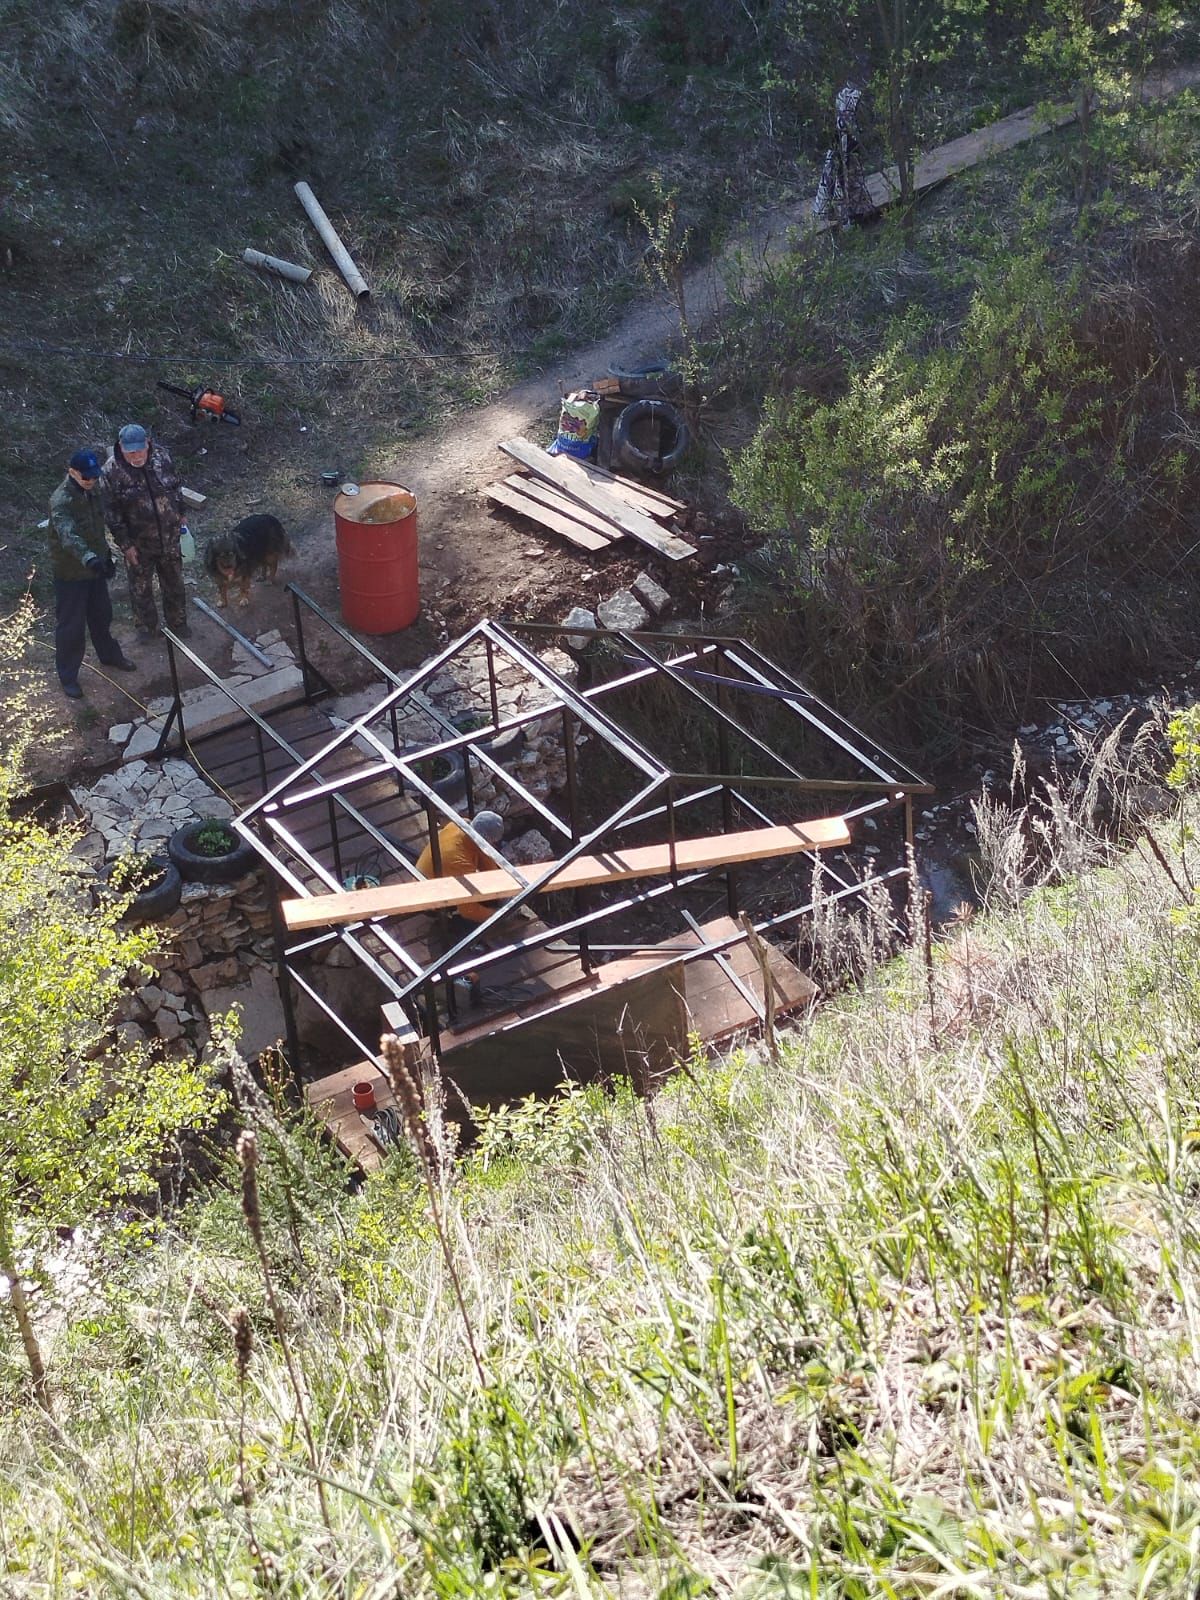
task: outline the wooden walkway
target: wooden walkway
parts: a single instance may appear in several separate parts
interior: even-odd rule
[[[1078,120],[1077,105],[1061,105],[1048,108],[1028,106],[994,123],[957,138],[918,159],[914,173],[914,188],[919,195],[953,176],[1031,140],[1060,129]],[[1150,76],[1140,87],[1140,97],[1144,104],[1168,98],[1188,88],[1200,85],[1200,65],[1184,65]],[[899,199],[899,171],[893,166],[869,176],[867,183],[873,203],[882,208]],[[815,232],[834,225],[828,218],[813,222]]]

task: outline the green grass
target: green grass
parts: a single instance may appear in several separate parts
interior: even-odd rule
[[[1119,855],[1054,806],[1040,856],[1014,860],[1015,821],[996,810],[979,818],[984,857],[1009,863],[997,886],[1092,862],[1073,883],[1012,898],[938,947],[931,991],[921,964],[900,956],[786,1039],[778,1068],[751,1052],[714,1065],[697,1056],[652,1104],[589,1090],[491,1116],[475,1149],[438,1180],[446,1243],[464,1292],[465,1326],[412,1157],[402,1154],[355,1196],[305,1129],[280,1125],[259,1097],[260,1184],[272,1278],[316,1451],[311,1460],[232,1179],[162,1226],[159,1244],[129,1258],[116,1253],[69,1308],[41,1300],[61,1431],[49,1431],[22,1392],[16,1349],[5,1345],[0,1557],[15,1593],[192,1596],[260,1593],[437,1596],[888,1596],[1181,1597],[1200,1577],[1195,1348],[1200,1305],[1195,1198],[1200,1180],[1200,936],[1195,915],[1145,851]],[[1200,869],[1200,848],[1172,822],[1157,824],[1177,877]],[[245,1305],[256,1345],[239,1384],[228,1321]]]

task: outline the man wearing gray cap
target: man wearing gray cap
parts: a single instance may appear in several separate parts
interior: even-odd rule
[[[166,625],[183,638],[188,636],[180,538],[183,519],[182,484],[166,449],[151,441],[145,427],[132,422],[122,427],[103,471],[109,531],[125,557],[131,604],[139,640],[151,641],[159,629],[153,582],[157,573]]]
[[[416,863],[416,869],[424,877],[442,876],[455,877],[494,868],[495,863],[456,822],[448,821],[439,829],[437,837],[437,862],[432,842],[426,846]],[[504,819],[495,812],[484,810],[477,813],[470,823],[474,831],[488,843],[498,848],[505,832]],[[487,920],[495,910],[495,905],[484,902],[470,902],[457,908],[453,923],[477,924]]]

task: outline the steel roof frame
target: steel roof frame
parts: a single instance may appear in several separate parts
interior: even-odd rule
[[[311,995],[311,983],[294,970],[295,959],[337,939],[412,1017],[419,993],[433,1001],[437,986],[573,935],[586,972],[589,928],[723,872],[734,911],[734,868],[716,868],[673,876],[599,906],[577,892],[574,915],[540,931],[484,949],[480,942],[542,889],[565,862],[616,841],[626,828],[664,818],[673,848],[678,813],[698,802],[720,799],[728,832],[734,804],[765,823],[776,821],[741,790],[774,789],[808,795],[871,796],[850,815],[860,816],[904,805],[910,837],[913,795],[931,791],[918,775],[741,638],[599,629],[588,637],[610,638],[640,663],[634,670],[581,691],[567,682],[503,625],[483,619],[404,680],[386,668],[391,687],[373,707],[303,760],[242,813],[235,824],[292,893],[312,892],[286,859],[297,862],[325,889],[341,885],[298,837],[289,819],[310,805],[329,807],[335,858],[339,814],[376,841],[397,872],[417,876],[411,857],[346,798],[360,784],[391,777],[425,806],[437,871],[439,819],[452,820],[496,863],[513,874],[514,891],[465,935],[428,961],[417,958],[382,917],[293,945],[276,938],[282,980],[293,979]],[[568,742],[581,724],[644,780],[597,824],[581,826],[570,743],[568,820],[563,822],[485,749],[511,730],[560,715]],[[513,866],[415,767],[430,756],[461,757],[470,804],[472,762],[476,762],[526,804],[535,815],[572,839],[551,870]],[[708,773],[676,771],[596,702],[652,679],[666,684],[718,730],[722,760]],[[862,779],[808,777],[717,700],[726,690],[771,696],[858,766]],[[423,686],[478,643],[486,653],[491,720],[485,727],[461,734],[430,702]],[[499,716],[496,657],[516,665],[550,692],[548,703],[511,717]],[[395,713],[412,705],[448,736],[402,751]],[[378,755],[351,771],[322,782],[320,764],[354,741]],[[735,772],[729,749],[731,738],[782,769],[776,776]],[[832,869],[838,901],[905,873],[901,869],[851,882]],[[722,954],[747,937],[743,933],[699,945],[685,959]],[[404,971],[390,974],[361,942],[367,935],[380,943]],[[792,923],[812,909],[810,905],[754,923],[760,931]],[[516,623],[521,632],[569,634],[573,629]],[[440,1055],[435,1006],[428,1025],[435,1052]],[[695,919],[681,907],[683,923],[695,932]],[[391,740],[378,724],[391,716]]]

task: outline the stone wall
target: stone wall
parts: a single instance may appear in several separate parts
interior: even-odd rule
[[[268,1043],[282,1031],[282,1015],[274,998],[271,920],[265,872],[256,870],[231,885],[184,884],[179,907],[161,923],[163,949],[151,962],[154,978],[131,989],[121,1004],[121,1031],[128,1039],[158,1038],[175,1054],[196,1053],[209,1041],[209,1018],[236,1005],[242,1006],[246,1047]],[[171,758],[158,765],[135,759],[86,788],[73,788],[72,794],[88,829],[75,851],[102,873],[129,850],[165,855],[167,838],[186,823],[205,818],[230,819],[234,808],[185,762]],[[265,985],[255,969],[265,969],[272,982]]]

